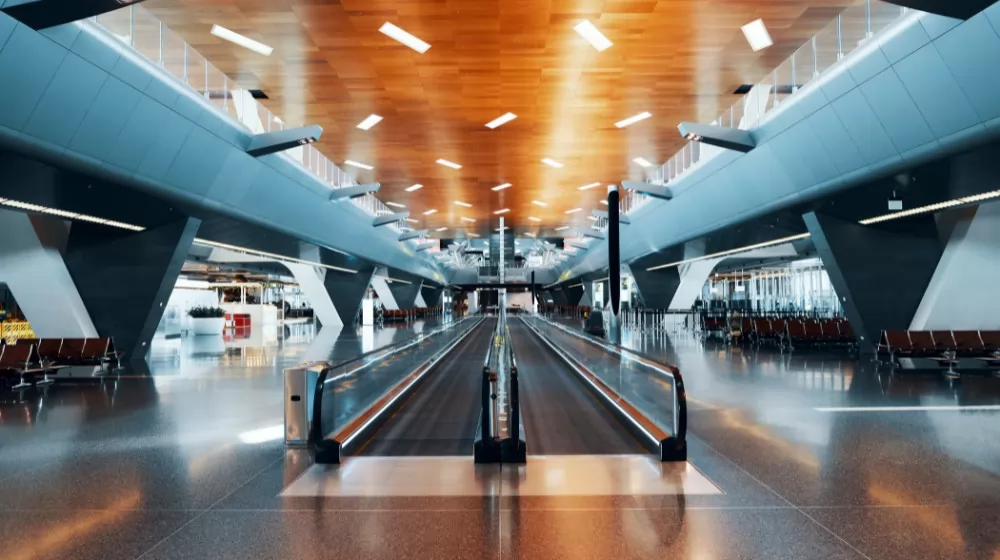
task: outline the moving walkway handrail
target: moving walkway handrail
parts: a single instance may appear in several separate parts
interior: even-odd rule
[[[569,334],[624,357],[669,377],[673,380],[674,389],[673,394],[674,401],[673,405],[674,437],[683,444],[686,442],[687,421],[687,404],[685,387],[682,376],[678,367],[670,364],[665,364],[643,353],[593,336],[570,328],[539,315],[538,317],[547,323]]]
[[[475,318],[472,316],[468,316],[455,321],[444,324],[428,332],[422,332],[398,342],[373,350],[361,354],[352,358],[337,363],[319,362],[313,364],[310,369],[321,367],[314,391],[312,415],[312,419],[308,441],[311,446],[320,442],[324,437],[321,426],[323,395],[325,384],[336,379],[329,379],[330,373],[357,362],[363,361],[378,354],[383,354],[382,358],[391,356],[424,340],[448,329],[455,327],[463,322]],[[373,361],[350,372],[354,373],[374,362]]]

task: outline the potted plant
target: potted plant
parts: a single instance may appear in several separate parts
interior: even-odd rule
[[[192,319],[193,334],[198,335],[221,335],[225,326],[225,310],[219,307],[205,306],[197,306],[188,310],[188,314]]]

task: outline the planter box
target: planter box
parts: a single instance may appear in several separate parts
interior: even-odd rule
[[[192,318],[191,321],[193,334],[197,336],[208,335],[222,335],[225,325],[225,317],[220,317],[218,318]]]

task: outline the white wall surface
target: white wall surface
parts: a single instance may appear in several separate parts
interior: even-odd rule
[[[1000,201],[980,206],[971,216],[964,216],[958,221],[910,326],[910,330],[1000,330]]]
[[[0,281],[6,282],[10,290],[36,334],[39,338],[76,338],[97,337],[98,333],[57,248],[44,246],[28,214],[0,209]],[[47,217],[48,225],[61,226]]]

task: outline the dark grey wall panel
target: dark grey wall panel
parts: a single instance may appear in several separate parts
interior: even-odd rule
[[[938,264],[943,250],[934,218],[928,215],[886,223],[881,227],[865,226],[810,212],[803,217],[848,319],[857,334],[862,352],[872,352],[872,345],[876,344],[882,330],[907,330]]]
[[[99,334],[114,337],[118,349],[125,352],[128,360],[143,360],[170,294],[173,289],[200,223],[197,219],[187,218],[141,232],[134,232],[78,221],[71,226],[65,257],[66,265]]]
[[[680,276],[678,267],[672,267],[656,271],[648,271],[643,267],[631,267],[634,280],[645,307],[652,309],[668,309],[680,284]]]
[[[567,286],[565,289],[568,304],[574,306],[578,306],[580,302],[583,297],[584,290],[582,285],[577,285],[573,286]]]
[[[425,304],[429,307],[435,307],[442,304],[443,287],[435,287],[424,284],[422,287],[422,291]]]

